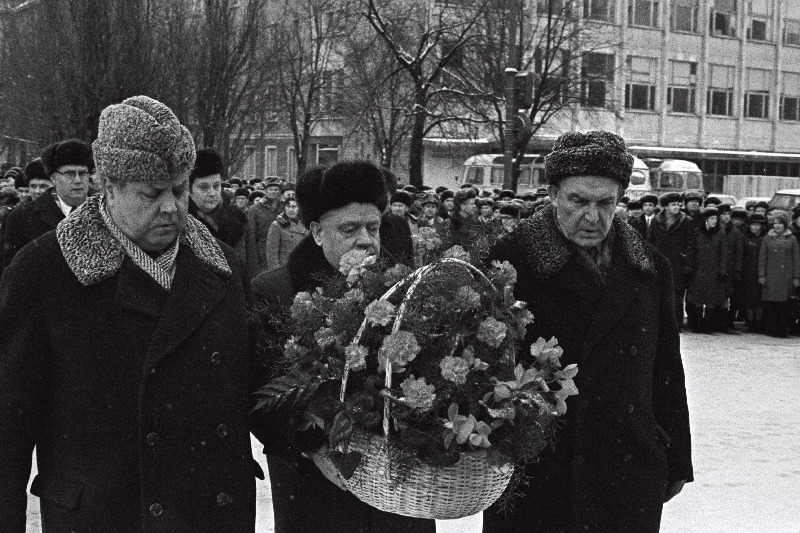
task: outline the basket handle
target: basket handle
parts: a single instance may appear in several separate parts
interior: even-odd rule
[[[490,280],[480,269],[465,261],[455,258],[443,258],[436,262],[419,268],[396,283],[379,298],[379,300],[386,300],[395,294],[399,288],[410,279],[413,279],[399,308],[398,313],[394,321],[391,333],[395,333],[399,330],[402,320],[406,313],[407,303],[420,284],[422,280],[429,272],[442,265],[452,263],[465,267],[473,273],[481,277],[496,291]],[[383,430],[384,436],[388,438],[389,432],[390,408],[391,398],[384,396]],[[345,361],[339,400],[344,403],[345,394],[349,375],[350,365]],[[392,385],[392,366],[387,357],[385,387],[389,391]],[[359,343],[367,325],[367,320],[365,317],[354,339],[353,344]]]

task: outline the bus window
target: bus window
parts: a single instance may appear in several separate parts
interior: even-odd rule
[[[695,189],[699,190],[704,188],[702,182],[702,175],[697,173],[691,172],[686,172],[686,189],[690,190]]]
[[[467,167],[467,173],[465,182],[469,184],[478,185],[483,185],[484,179],[484,169],[481,167]]]
[[[491,170],[491,177],[490,181],[491,185],[495,185],[502,186],[504,179],[504,168],[493,167]]]
[[[660,180],[659,187],[662,189],[683,189],[683,177],[681,173],[677,172],[662,172],[660,176]]]
[[[633,170],[630,181],[630,185],[644,185],[646,182],[646,176],[642,171],[638,170]]]

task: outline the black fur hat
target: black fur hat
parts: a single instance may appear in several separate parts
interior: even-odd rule
[[[400,202],[404,204],[410,208],[413,204],[413,197],[408,191],[404,190],[399,190],[391,196],[389,204],[392,204],[396,202]]]
[[[594,175],[605,176],[619,182],[624,189],[629,185],[633,164],[633,157],[627,153],[625,142],[622,138],[610,132],[604,131],[590,131],[585,133],[575,132],[568,132],[560,136],[554,143],[553,150],[545,159],[545,166],[546,176],[549,184],[555,184],[565,177],[583,175]]]
[[[83,165],[87,167],[90,172],[94,169],[94,163],[91,145],[78,139],[68,139],[50,145],[42,152],[41,157],[48,179],[59,168],[65,165]]]
[[[352,203],[361,203],[374,204],[381,213],[385,211],[388,201],[387,187],[379,168],[367,161],[342,161],[327,169],[321,166],[316,166],[309,169],[297,180],[296,195],[303,223],[309,228],[312,222],[318,222],[325,212],[346,206]]]
[[[190,174],[190,185],[196,179],[218,174],[222,177],[224,174],[224,168],[220,155],[212,148],[204,148],[196,151],[196,157],[194,166]]]
[[[29,186],[31,180],[37,179],[40,180],[50,180],[50,178],[46,172],[43,162],[40,158],[37,158],[27,164],[24,171],[24,185]]]
[[[712,216],[719,216],[719,210],[714,206],[708,206],[701,209],[700,215],[704,220]]]
[[[701,205],[703,202],[703,194],[697,191],[687,191],[683,196],[684,203],[688,203],[688,202],[693,200],[698,201]]]
[[[729,204],[721,203],[716,206],[720,214],[729,213],[731,212],[732,208]]]
[[[670,192],[662,195],[659,200],[659,205],[662,207],[667,207],[671,203],[675,202],[682,203],[683,201],[681,194],[676,192]]]
[[[748,216],[748,222],[749,224],[756,223],[766,224],[766,217],[761,214],[753,213]]]
[[[746,210],[740,207],[734,207],[731,211],[731,218],[734,219],[741,219],[747,221],[748,217],[748,214]]]
[[[501,215],[508,215],[514,218],[518,218],[520,213],[520,207],[510,202],[502,202],[500,206],[499,213]]]
[[[706,198],[703,203],[704,207],[706,207],[713,204],[718,206],[723,203],[722,200],[716,197],[711,196],[707,198]]]
[[[644,203],[652,203],[654,206],[658,205],[659,201],[658,197],[656,195],[652,194],[644,194],[640,199],[640,200],[643,206]],[[681,200],[676,200],[679,201]]]
[[[447,189],[447,190],[442,191],[440,194],[440,199],[442,203],[447,199],[449,198],[453,198],[455,194],[452,190]]]

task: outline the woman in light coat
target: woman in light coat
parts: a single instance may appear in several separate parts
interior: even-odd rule
[[[762,299],[764,306],[764,329],[767,334],[778,337],[786,337],[788,333],[789,298],[800,285],[800,250],[796,239],[789,229],[789,215],[783,211],[775,211],[773,217],[772,228],[763,239],[759,255],[759,283],[763,286]]]
[[[298,218],[298,206],[295,198],[291,197],[285,201],[283,211],[270,226],[268,233],[266,247],[267,270],[270,271],[279,268],[287,263],[289,254],[308,233],[308,229]]]

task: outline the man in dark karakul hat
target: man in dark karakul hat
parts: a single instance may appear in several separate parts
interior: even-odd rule
[[[31,202],[25,202],[9,214],[4,225],[2,260],[0,266],[5,267],[23,247],[45,233],[55,228],[57,224],[85,201],[89,190],[89,178],[94,166],[91,147],[87,143],[77,139],[69,139],[49,145],[41,155],[45,177],[53,182],[54,187]]]
[[[21,249],[0,280],[0,528],[5,532],[25,532],[27,490],[34,447],[38,469],[29,491],[40,499],[42,531],[251,533],[255,530],[257,464],[253,462],[248,417],[264,369],[249,341],[247,321],[247,285],[233,250],[213,237],[205,226],[188,214],[189,174],[195,163],[195,147],[191,135],[167,106],[146,96],[135,96],[103,109],[93,151],[103,189],[30,246]],[[84,179],[76,175],[89,169],[86,146],[78,146],[78,160],[58,148],[44,163],[80,190]]]
[[[669,262],[632,227],[614,215],[615,207],[629,183],[633,161],[622,138],[606,131],[570,132],[559,137],[545,161],[551,204],[520,223],[515,230],[498,240],[486,260],[510,261],[518,273],[514,297],[525,302],[535,318],[527,331],[520,358],[537,339],[555,337],[563,349],[562,365],[577,364],[575,383],[580,393],[568,399],[564,425],[557,430],[553,449],[545,450],[538,462],[525,467],[529,484],[519,487],[525,495],[508,515],[491,508],[484,512],[484,532],[614,532],[647,533],[659,531],[662,506],[693,479],[688,412],[678,330],[675,319],[673,277]]]
[[[705,224],[700,216],[700,212],[704,199],[704,195],[698,191],[688,191],[683,194],[684,208],[684,212],[691,217],[694,227],[699,227]]]
[[[380,251],[381,216],[387,205],[388,197],[386,184],[380,170],[370,162],[342,161],[329,168],[311,167],[298,179],[296,193],[302,221],[310,230],[310,234],[300,242],[290,255],[286,266],[260,275],[252,283],[256,298],[273,306],[290,307],[298,291],[313,291],[327,278],[338,275],[339,261],[345,253],[358,248],[376,256]],[[276,533],[355,532],[435,532],[435,521],[408,518],[380,511],[360,501],[340,485],[336,474],[321,464],[319,468],[308,456],[314,449],[327,445],[323,435],[310,430],[295,435],[290,433],[282,444],[266,448],[272,491]]]

